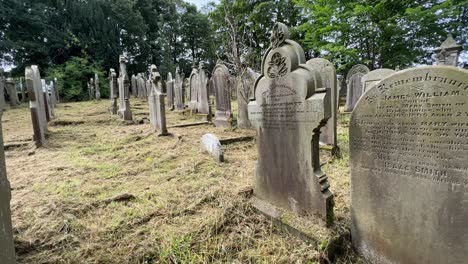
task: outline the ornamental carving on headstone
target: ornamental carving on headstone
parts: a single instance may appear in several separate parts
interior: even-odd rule
[[[319,141],[320,130],[331,114],[331,98],[318,72],[306,64],[304,52],[299,44],[289,39],[289,32],[285,24],[277,23],[274,27],[271,46],[265,55],[262,62],[262,74],[256,83],[254,97],[248,107],[250,120],[257,131],[258,158],[254,182],[254,196],[257,201],[290,211],[300,216],[318,216],[328,224],[333,222],[333,196],[329,189],[327,176],[320,170]]]
[[[128,60],[126,55],[120,55],[119,60],[120,65],[118,82],[120,102],[118,114],[123,120],[128,121],[132,121],[132,113],[130,107],[130,102],[129,85],[130,87],[129,79],[126,68],[126,64]]]

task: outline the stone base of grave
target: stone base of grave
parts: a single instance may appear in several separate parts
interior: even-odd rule
[[[205,121],[211,121],[211,115],[207,114],[196,114],[195,117],[195,119]]]
[[[225,118],[217,117],[213,120],[213,124],[217,127],[228,128],[232,127],[232,118]]]

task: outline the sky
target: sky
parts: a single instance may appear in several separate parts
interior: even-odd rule
[[[209,2],[213,0],[184,0],[187,2],[195,4],[199,9],[205,5]]]

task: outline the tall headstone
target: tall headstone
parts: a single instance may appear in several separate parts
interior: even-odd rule
[[[51,105],[51,102],[49,94],[47,85],[45,80],[43,79],[41,79],[42,90],[43,94],[45,110],[46,117],[48,122],[54,117],[53,109]]]
[[[146,90],[146,81],[141,73],[138,73],[137,76],[138,97],[141,98],[145,98],[147,97]]]
[[[254,98],[254,86],[257,79],[259,78],[260,74],[256,72],[250,68],[244,67],[241,71],[240,76],[237,77],[242,80],[237,82],[243,86],[238,88],[237,87],[233,88],[236,89],[237,95],[238,108],[237,125],[240,128],[251,128],[251,125],[248,114],[248,105],[250,98]]]
[[[6,264],[12,264],[16,263],[16,259],[13,238],[13,232],[12,225],[10,204],[11,196],[11,190],[10,183],[7,177],[4,148],[3,147],[4,144],[3,139],[2,126],[1,121],[0,124],[0,190],[0,262]],[[0,109],[0,121],[2,117],[3,113],[3,109]]]
[[[174,81],[172,78],[172,74],[168,72],[166,86],[167,101],[167,105],[170,111],[174,110]]]
[[[164,99],[164,95],[162,92],[162,80],[160,74],[157,69],[156,65],[151,65],[150,70],[149,80],[151,87],[150,94],[148,98],[149,107],[150,115],[150,122],[152,130],[159,133],[159,135],[167,135],[168,133],[166,125],[165,106]]]
[[[231,96],[229,87],[230,83],[230,74],[228,68],[222,63],[218,62],[213,70],[212,76],[212,80],[213,88],[215,93],[216,107],[215,118],[213,122],[216,126],[223,127],[230,127],[232,120],[233,116],[231,108]]]
[[[208,81],[206,76],[205,67],[203,62],[199,62],[199,79],[200,85],[199,83],[198,98],[198,106],[197,110],[198,114],[203,114],[208,115],[208,119],[210,119],[211,111],[209,100]]]
[[[87,83],[88,96],[89,100],[92,100],[92,94],[91,85],[89,81]]]
[[[123,120],[130,121],[132,120],[132,113],[130,107],[129,80],[126,68],[126,64],[128,61],[126,55],[120,55],[119,60],[120,65],[118,82],[120,102],[118,114]]]
[[[453,34],[448,34],[447,39],[442,43],[440,47],[434,50],[436,53],[436,64],[439,65],[458,66],[458,61],[460,53],[462,49],[462,46],[457,44],[452,35]]]
[[[118,101],[117,75],[114,69],[112,68],[111,67],[109,74],[109,79],[110,99],[110,105],[109,109],[110,113],[114,115],[118,113],[118,105],[117,101]]]
[[[181,76],[181,77],[183,80],[183,87],[185,99],[186,103],[187,101],[190,105],[191,98],[190,85],[190,80],[188,78],[184,78],[184,76]]]
[[[91,89],[90,93],[91,95],[90,100],[94,100],[95,98],[95,83],[94,78],[90,78],[90,89]]]
[[[329,225],[333,222],[333,196],[329,189],[328,177],[321,171],[319,151],[319,130],[331,115],[330,111],[331,97],[322,81],[319,73],[306,64],[304,51],[299,44],[290,39],[288,27],[281,23],[276,23],[273,29],[271,37],[271,44],[262,61],[262,74],[255,86],[255,96],[248,106],[250,120],[257,131],[257,138],[258,158],[254,180],[254,196],[265,203],[287,210],[302,216],[317,216]]]
[[[377,86],[369,90],[359,102],[352,114],[350,124],[351,206],[353,243],[358,252],[370,263],[402,263],[449,264],[466,263],[468,256],[468,121],[468,71],[449,66],[428,66],[400,71],[380,81]]]
[[[391,69],[381,68],[383,69],[379,69],[371,71],[363,76],[361,80],[362,81],[363,93],[367,91],[371,88],[375,86],[383,79],[392,74],[397,72]]]
[[[338,91],[337,78],[336,71],[334,65],[329,61],[325,59],[321,58],[315,58],[308,61],[307,60],[307,64],[320,73],[323,84],[325,85],[327,89],[330,89],[331,99],[331,116],[328,120],[326,125],[321,128],[320,142],[329,145],[333,146],[332,154],[338,154],[339,151],[338,146],[337,127],[339,95]]]
[[[348,71],[346,79],[347,87],[346,100],[345,109],[344,107],[345,112],[349,112],[353,111],[355,105],[362,95],[363,94],[362,77],[370,71],[367,66],[360,64],[355,65]]]
[[[131,89],[132,97],[133,95],[136,99],[138,97],[138,93],[137,80],[136,76],[133,74],[132,73],[131,82]]]
[[[19,86],[21,93],[21,101],[20,99],[21,103],[27,102],[26,101],[26,92],[24,84],[23,77],[20,77],[19,82]]]
[[[34,134],[33,138],[35,142],[36,147],[41,147],[47,144],[46,139],[47,125],[48,127],[47,121],[46,112],[41,79],[39,69],[36,65],[25,68],[25,74],[26,84],[28,92],[29,104]]]
[[[189,86],[190,88],[188,108],[192,111],[196,111],[198,108],[198,104],[200,89],[200,83],[201,85],[199,71],[195,63],[192,67],[192,71],[190,76],[189,79]]]
[[[175,105],[175,109],[178,111],[184,111],[185,109],[185,97],[184,92],[183,81],[180,75],[180,70],[178,66],[176,69],[176,72],[174,86],[174,91]]]
[[[60,91],[59,84],[57,78],[54,78],[54,84],[56,96],[57,103],[60,103],[60,93],[59,89]]]
[[[96,100],[100,100],[101,99],[100,86],[100,82],[99,77],[97,73],[95,73],[95,79],[94,77],[95,85],[95,96]]]
[[[16,107],[19,105],[19,101],[16,88],[15,81],[11,78],[7,78],[6,83],[5,81],[7,93],[9,98],[9,102],[11,107]]]
[[[51,103],[51,107],[54,109],[56,108],[57,104],[57,102],[55,90],[55,86],[53,81],[50,81],[48,85],[47,86]]]
[[[4,69],[0,67],[0,109],[4,110],[6,109],[5,92],[5,83],[6,79],[4,76]]]

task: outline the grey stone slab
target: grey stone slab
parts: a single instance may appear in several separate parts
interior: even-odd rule
[[[249,104],[249,118],[257,132],[257,138],[258,158],[254,180],[254,196],[278,207],[283,208],[301,216],[311,217],[316,216],[322,218],[329,226],[333,221],[333,196],[329,189],[327,176],[321,171],[319,151],[319,133],[317,133],[331,115],[331,96],[322,81],[319,73],[306,64],[304,52],[300,45],[289,38],[289,31],[284,24],[276,23],[273,29],[271,38],[272,42],[262,61],[262,73],[255,86],[255,97]]]
[[[354,247],[370,263],[400,263],[451,264],[466,263],[468,256],[468,96],[468,71],[449,66],[427,66],[397,72],[380,81],[377,86],[369,90],[361,99],[352,114],[349,128],[350,138],[351,196],[352,235]]]
[[[17,94],[16,85],[13,79],[11,78],[7,78],[5,84],[5,86],[9,99],[10,106],[14,108],[15,107],[19,106],[19,100]]]
[[[97,73],[95,73],[94,83],[95,85],[95,98],[96,100],[100,100],[101,99],[100,86],[100,82],[99,77]]]
[[[447,39],[442,43],[440,47],[434,50],[436,54],[436,64],[439,65],[458,66],[458,62],[460,53],[463,49],[462,46],[457,44],[452,35],[453,34],[448,34]]]
[[[123,120],[128,121],[133,120],[132,113],[130,107],[130,95],[129,88],[130,84],[129,79],[126,68],[126,64],[128,61],[126,55],[120,55],[119,60],[120,66],[118,82],[119,96],[120,101],[119,106],[118,114]]]
[[[31,115],[34,135],[33,138],[35,142],[36,147],[41,147],[47,144],[46,137],[48,126],[46,114],[44,98],[43,94],[41,78],[39,70],[37,66],[33,65],[25,68],[25,76],[26,84],[28,92],[29,104]]]
[[[48,85],[48,90],[51,102],[51,106],[53,107],[54,111],[57,106],[57,100],[55,88],[55,84],[54,81],[50,81]]]
[[[131,92],[132,96],[137,97],[138,97],[138,92],[137,79],[135,75],[133,74],[131,78]]]
[[[180,70],[178,66],[176,69],[176,73],[174,85],[174,93],[175,105],[175,109],[178,111],[184,111],[185,109],[185,99],[183,81],[180,75]]]
[[[109,80],[110,98],[110,102],[109,111],[112,115],[116,115],[118,112],[119,107],[118,106],[118,92],[117,75],[114,69],[112,67],[109,72]]]
[[[232,123],[233,113],[232,115],[231,104],[230,81],[231,77],[228,69],[225,65],[219,62],[218,63],[213,70],[212,77],[212,83],[214,91],[216,103],[215,101],[216,108],[215,117],[213,121],[214,124],[219,127],[231,127]]]
[[[248,105],[250,98],[254,98],[254,88],[256,80],[260,77],[260,73],[258,73],[251,69],[247,67],[241,71],[240,76],[241,81],[238,81],[242,87],[236,87],[238,107],[237,126],[240,128],[244,128],[246,129],[251,128],[251,125],[248,114]]]
[[[189,78],[189,97],[188,108],[192,111],[196,111],[198,107],[200,88],[200,79],[199,70],[196,65],[192,65],[192,71]]]
[[[157,69],[156,65],[151,65],[150,70],[149,83],[151,87],[150,93],[148,98],[150,117],[150,124],[153,131],[159,133],[159,135],[168,135],[166,124],[165,105],[164,100],[165,96],[162,92],[162,80],[160,74]]]
[[[361,80],[362,81],[363,93],[364,93],[370,89],[375,86],[383,79],[387,77],[396,72],[395,70],[389,69],[381,68],[383,69],[379,69],[371,71],[363,76]]]
[[[357,64],[352,67],[348,72],[346,79],[347,89],[346,97],[345,112],[349,112],[353,111],[355,105],[362,95],[363,93],[362,77],[370,71],[367,66],[361,64]]]
[[[200,114],[211,115],[211,109],[209,101],[208,81],[206,76],[205,67],[203,62],[199,62],[199,70],[198,72],[200,85],[199,83],[198,98],[198,102],[197,113]]]
[[[172,73],[168,73],[166,84],[167,103],[167,105],[169,109],[171,111],[175,109],[174,100],[175,94],[174,87],[175,83],[172,77]]]
[[[54,110],[52,105],[48,87],[45,80],[43,79],[41,79],[42,91],[43,91],[44,101],[45,110],[47,121],[49,121],[53,119],[54,117]]]
[[[224,151],[222,146],[219,140],[215,135],[211,134],[206,134],[202,136],[201,141],[201,148],[209,153],[214,160],[219,163],[224,162]]]

